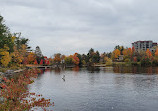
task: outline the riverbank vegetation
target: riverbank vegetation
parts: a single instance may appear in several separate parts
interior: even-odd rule
[[[32,110],[32,108],[36,110],[35,108],[39,108],[39,107],[45,110],[45,108],[50,106],[53,105],[50,101],[50,99],[46,99],[41,96],[43,95],[38,95],[34,93],[29,92],[27,88],[27,86],[33,82],[33,78],[36,78],[38,73],[40,71],[36,69],[28,70],[19,75],[15,78],[10,78],[10,79],[6,77],[6,73],[1,73],[3,72],[13,72],[12,70],[24,68],[27,64],[36,64],[37,59],[35,53],[32,51],[30,46],[28,46],[28,42],[29,40],[27,38],[21,37],[21,33],[11,33],[9,29],[4,23],[3,17],[1,15],[0,17],[0,111],[20,111],[24,110],[24,111],[28,110]],[[13,69],[11,70],[9,71],[9,69]]]
[[[1,98],[0,105],[0,111],[24,111],[33,110],[31,109],[37,110],[37,108],[42,108],[43,110],[47,110],[44,108],[51,106],[53,106],[53,103],[50,102],[50,99],[46,99],[42,97],[42,95],[29,92],[27,88],[28,85],[31,84],[40,72],[40,70],[36,69],[30,69],[32,70],[28,70],[24,71],[24,73],[10,79],[3,77],[3,81],[4,82],[0,83],[1,88],[0,92],[0,100]]]

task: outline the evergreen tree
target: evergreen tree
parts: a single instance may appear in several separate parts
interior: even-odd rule
[[[35,52],[36,56],[38,57],[42,57],[43,56],[41,50],[39,46],[37,46]]]

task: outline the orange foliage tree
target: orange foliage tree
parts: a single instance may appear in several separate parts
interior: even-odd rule
[[[136,53],[135,52],[135,47],[133,45],[132,50],[132,54]]]
[[[115,49],[112,54],[112,58],[113,60],[118,58],[121,53],[119,49]]]
[[[36,65],[38,65],[37,60],[35,60],[34,63]]]
[[[132,48],[128,48],[123,50],[124,60],[127,60],[125,61],[132,59],[132,55],[134,54],[134,48],[130,49]]]
[[[69,56],[72,58],[72,62],[76,65],[80,64],[79,63],[79,58],[77,57],[77,53],[74,53],[76,54]]]
[[[33,64],[36,59],[35,53],[31,52],[29,52],[27,58],[28,58],[28,62],[29,64]]]
[[[148,49],[147,48],[146,53],[147,57],[150,58],[152,57],[152,54],[150,50]]]
[[[15,50],[14,51],[12,54],[13,62],[17,63],[18,64],[19,64],[25,61],[26,63],[25,59],[26,60],[27,51],[26,50],[26,45],[23,44],[20,49],[17,49],[17,47],[15,45],[13,49]]]
[[[158,47],[155,52],[155,56],[158,56]]]
[[[158,47],[155,52],[154,61],[153,60],[154,64],[157,64],[158,66]]]
[[[58,53],[54,55],[54,59],[53,59],[55,63],[57,63],[59,65],[61,61],[61,55],[62,54]]]
[[[49,60],[49,65],[53,64],[53,59],[51,58],[47,59]]]

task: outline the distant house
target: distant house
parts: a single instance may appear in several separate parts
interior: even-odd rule
[[[115,58],[115,61],[120,62],[124,60],[124,55],[119,55],[118,58]]]
[[[148,49],[151,51],[153,51],[152,48],[158,45],[158,44],[152,41],[137,41],[133,43],[132,44],[132,45],[135,49],[136,52],[140,52],[142,50],[146,51]]]
[[[119,55],[117,60],[119,61],[123,61],[124,57],[124,55]]]

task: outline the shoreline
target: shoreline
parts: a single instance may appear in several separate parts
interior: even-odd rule
[[[2,80],[2,77],[7,76],[11,76],[18,73],[22,72],[27,68],[16,69],[18,70],[12,69],[12,70],[8,68],[5,72],[0,72],[0,84]]]

